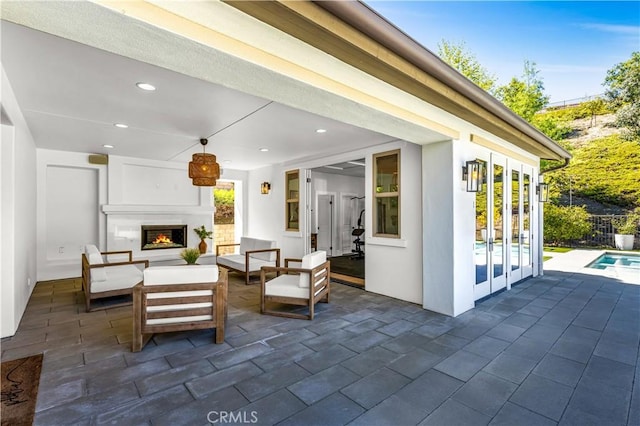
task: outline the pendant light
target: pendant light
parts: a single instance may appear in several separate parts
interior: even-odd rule
[[[216,181],[220,176],[220,167],[216,160],[216,155],[205,153],[205,147],[209,140],[203,138],[199,140],[203,148],[203,153],[199,153],[193,154],[191,163],[189,161],[189,178],[191,178],[193,186],[216,186]]]

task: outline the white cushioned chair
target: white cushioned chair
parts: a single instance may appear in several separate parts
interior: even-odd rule
[[[133,333],[132,352],[141,351],[144,346],[155,333],[215,328],[215,343],[224,343],[224,331],[227,312],[227,270],[214,265],[179,265],[175,266],[153,266],[144,270],[144,281],[133,288]]]
[[[326,258],[326,251],[317,251],[306,255],[301,259],[285,259],[285,267],[261,267],[261,313],[272,315],[313,320],[314,315],[314,307],[316,303],[321,302],[328,303],[330,295],[330,263]],[[268,303],[288,304],[308,307],[308,314],[302,314],[285,310],[273,310],[268,308]],[[281,274],[273,279],[266,281],[266,275],[269,271]],[[289,266],[297,263],[297,268]]]
[[[266,266],[280,267],[280,249],[276,247],[276,241],[245,237],[241,237],[241,242],[233,244],[222,244],[216,246],[216,264],[245,275],[245,283],[249,285],[250,279],[251,272],[260,272],[261,267]],[[220,254],[222,248],[229,247],[236,247],[239,246],[239,253],[227,254]]]
[[[146,268],[149,264],[148,260],[132,261],[132,251],[122,251],[100,252],[95,245],[85,245],[85,251],[82,255],[82,286],[85,294],[86,312],[97,309],[91,306],[91,301],[95,299],[132,294],[132,288],[143,280],[142,268]],[[109,256],[122,258],[124,255],[125,261],[109,262]],[[108,305],[108,307],[123,306],[131,303],[130,300],[126,302]]]

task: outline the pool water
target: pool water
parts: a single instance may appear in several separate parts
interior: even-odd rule
[[[640,274],[640,254],[621,254],[605,253],[594,261],[587,267],[595,269],[606,270],[611,268],[616,270],[633,271],[638,271]]]

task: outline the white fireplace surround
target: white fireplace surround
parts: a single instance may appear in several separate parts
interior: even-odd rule
[[[104,205],[101,210],[107,217],[106,247],[108,251],[131,250],[135,259],[164,260],[177,259],[182,248],[141,251],[141,225],[187,225],[187,247],[197,247],[200,240],[193,229],[203,225],[208,229],[212,229],[212,218],[216,208],[212,207],[195,206],[193,207],[181,206],[122,205]],[[209,244],[208,253],[212,251],[212,244]]]

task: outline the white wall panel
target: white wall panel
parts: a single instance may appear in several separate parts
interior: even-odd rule
[[[36,280],[36,210],[36,174],[33,166],[36,162],[36,152],[35,143],[18,104],[7,76],[2,68],[1,82],[2,90],[2,106],[5,115],[12,125],[10,129],[3,125],[2,134],[1,162],[2,172],[1,218],[0,223],[2,243],[2,251],[0,259],[0,277],[2,281],[2,316],[1,337],[13,335],[18,327]]]

